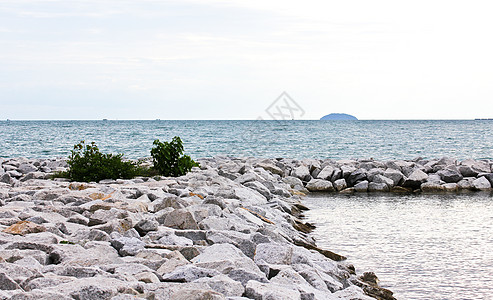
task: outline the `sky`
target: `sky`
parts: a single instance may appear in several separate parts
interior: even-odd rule
[[[345,1],[209,0],[134,0],[0,0],[0,119],[245,119],[270,118],[269,109],[285,91],[300,109],[294,117],[298,119],[317,119],[329,113],[349,113],[361,119],[458,119],[493,118],[493,3],[489,1],[411,1],[349,0]]]

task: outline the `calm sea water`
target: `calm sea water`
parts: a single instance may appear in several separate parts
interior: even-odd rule
[[[311,196],[303,202],[311,208],[306,214],[308,219],[317,226],[313,234],[321,246],[348,257],[348,261],[354,264],[358,273],[366,271],[374,271],[381,281],[381,285],[392,290],[397,299],[493,299],[493,207],[492,194],[476,194],[463,195],[409,195],[405,196],[387,195],[344,195],[329,195]]]
[[[446,156],[458,158],[493,158],[493,121],[334,121],[167,121],[163,120],[146,121],[0,121],[0,157],[22,156],[32,158],[67,156],[74,145],[81,140],[95,141],[103,151],[123,153],[130,158],[148,157],[154,139],[169,140],[176,135],[180,136],[184,142],[186,151],[195,158],[222,155],[242,157],[246,156],[304,158],[329,158],[336,159],[359,158],[392,159],[412,159],[417,157],[436,158]]]

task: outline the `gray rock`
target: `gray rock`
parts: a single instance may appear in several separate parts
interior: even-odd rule
[[[303,186],[303,181],[298,178],[290,176],[283,178],[283,182],[287,184],[292,188],[294,188],[296,186]]]
[[[477,175],[479,176],[477,177],[483,177],[487,179],[493,187],[493,173],[482,173]]]
[[[153,231],[157,231],[159,226],[159,224],[155,219],[149,218],[148,219],[144,219],[138,222],[134,227],[137,232],[142,236],[146,235],[148,232]]]
[[[477,190],[488,191],[486,190],[491,190],[492,185],[491,184],[487,179],[486,177],[480,177],[473,181],[472,184],[473,188]]]
[[[423,182],[424,183],[428,178],[428,175],[422,171],[418,169],[417,169],[412,172],[408,178],[406,178],[403,184],[404,187],[419,188]]]
[[[295,177],[303,181],[309,181],[311,178],[310,172],[307,166],[303,165],[300,166],[296,168],[291,172],[291,176]]]
[[[250,182],[244,184],[244,185],[254,190],[255,190],[268,199],[272,199],[272,195],[270,191],[261,183],[257,181],[252,181]]]
[[[335,190],[331,182],[327,180],[319,179],[312,179],[307,183],[306,188],[311,192],[331,192]]]
[[[447,183],[456,183],[463,179],[463,178],[462,174],[458,171],[453,169],[445,169],[438,171],[436,174],[440,176],[441,180],[442,180]]]
[[[299,291],[295,287],[287,285],[282,285],[269,283],[263,283],[256,281],[252,280],[247,283],[245,291],[245,295],[246,297],[258,300],[280,299],[287,300],[297,300],[302,299]]]
[[[21,164],[17,169],[17,171],[23,174],[27,174],[28,173],[37,171],[37,168],[31,164]]]
[[[232,270],[242,268],[254,272],[261,273],[261,272],[253,261],[244,254],[241,250],[230,244],[214,244],[204,249],[202,253],[191,260],[196,266],[210,269],[214,269],[222,273],[227,274]]]
[[[188,264],[186,265],[178,266],[171,272],[167,274],[163,274],[163,281],[174,282],[190,282],[198,279],[204,277],[212,277],[222,274],[215,270],[211,269],[203,268],[195,266],[195,265]]]
[[[6,274],[4,272],[0,272],[0,290],[12,290],[21,289],[21,287],[11,278]]]
[[[400,171],[393,169],[388,169],[383,173],[383,177],[384,176],[391,179],[393,181],[394,185],[395,186],[399,185],[404,176]]]
[[[163,225],[169,227],[179,229],[200,229],[192,213],[183,209],[177,209],[167,214],[164,220]]]
[[[316,178],[326,180],[331,180],[332,177],[336,168],[332,166],[328,165],[327,165],[320,171],[316,177]]]
[[[382,175],[374,175],[372,179],[372,183],[383,184],[387,185],[390,188],[394,186],[394,182],[393,180]]]
[[[260,167],[272,173],[272,174],[276,174],[280,176],[282,176],[284,175],[284,171],[282,169],[275,165],[271,163],[264,163],[260,162],[255,166]]]
[[[88,286],[81,287],[81,288],[71,293],[70,295],[73,299],[78,300],[100,300],[109,299],[113,297],[114,293],[112,289],[110,288],[106,288],[99,286],[92,285],[88,285]]]
[[[465,177],[465,178],[458,182],[457,185],[458,189],[463,190],[471,190],[473,189],[473,185],[472,182],[476,179],[472,177]]]
[[[262,243],[257,245],[254,259],[256,264],[263,262],[271,264],[286,265],[291,263],[293,253],[293,249],[289,246],[273,243]]]
[[[193,241],[192,240],[185,237],[179,236],[174,235],[176,234],[171,234],[161,237],[158,241],[159,243],[165,245],[172,245],[187,246],[191,246],[193,245]]]
[[[241,297],[245,290],[244,286],[240,282],[236,281],[225,275],[221,274],[215,276],[211,278],[207,277],[203,277],[196,280],[193,282],[205,283],[211,287],[211,289],[228,297]]]
[[[382,183],[370,182],[368,186],[368,191],[371,192],[387,192],[389,191],[389,187],[386,183]]]
[[[344,190],[347,186],[346,180],[343,177],[342,179],[338,179],[334,181],[334,188],[338,191]]]
[[[2,183],[11,184],[13,183],[13,179],[11,177],[9,173],[6,173],[1,176],[0,177],[0,182]]]
[[[358,183],[367,179],[367,171],[364,169],[357,169],[348,175],[346,180],[349,187],[354,186]]]
[[[121,256],[133,256],[137,254],[137,253],[145,248],[145,243],[137,238],[131,238],[119,236],[111,240],[111,245],[118,251]]]
[[[360,182],[355,185],[354,186],[354,190],[357,192],[367,192],[369,187],[369,182],[365,180],[365,181]]]

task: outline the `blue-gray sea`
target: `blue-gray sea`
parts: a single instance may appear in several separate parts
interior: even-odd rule
[[[15,157],[20,156],[32,158],[67,156],[74,145],[81,140],[95,141],[103,151],[123,153],[129,158],[149,157],[153,139],[169,140],[174,136],[180,136],[184,142],[186,151],[195,158],[220,155],[235,156],[253,156],[271,158],[278,157],[301,158],[328,158],[337,159],[360,158],[390,159],[437,158],[445,156],[459,158],[493,158],[493,121],[484,120],[422,121],[306,121],[299,120],[289,121],[175,121],[162,120],[142,121],[7,121],[0,121],[0,157]]]
[[[95,141],[104,152],[123,153],[129,158],[148,157],[154,139],[169,140],[174,136],[180,136],[184,142],[186,152],[194,158],[222,155],[239,157],[252,156],[270,158],[280,157],[299,158],[342,159],[361,158],[388,159],[439,158],[445,156],[461,159],[493,159],[493,121],[482,120],[440,121],[163,121],[0,121],[0,157],[19,157],[37,158],[67,156],[74,145],[81,140]],[[382,286],[394,291],[397,299],[493,299],[493,203],[491,193],[475,193],[463,195],[311,195],[304,200],[311,210],[307,212],[307,220],[318,225],[313,234],[320,246],[346,256],[356,267],[358,272],[373,271],[379,276]]]

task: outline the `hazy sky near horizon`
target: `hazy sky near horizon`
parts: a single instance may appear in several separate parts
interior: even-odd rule
[[[191,0],[134,0],[0,0],[0,119],[244,119],[269,118],[265,111],[284,90],[306,111],[301,119],[317,119],[326,114],[342,112],[352,114],[361,119],[464,119],[493,117],[493,3],[489,1],[385,1],[351,0],[347,1]]]

